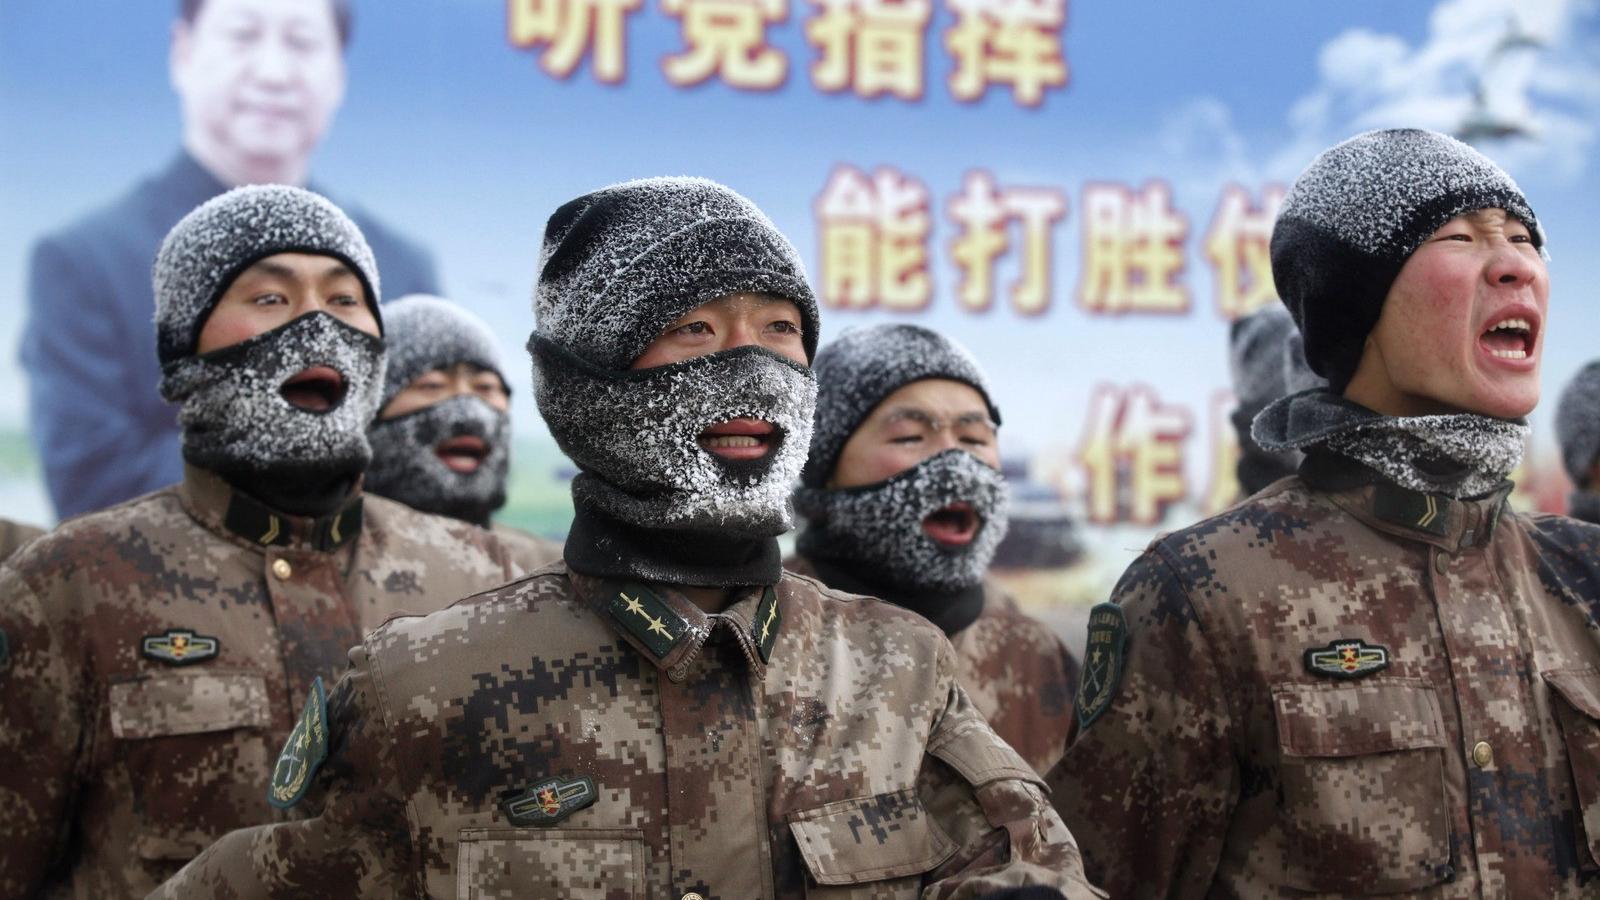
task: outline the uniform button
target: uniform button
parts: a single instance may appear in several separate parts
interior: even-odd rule
[[[1490,743],[1480,741],[1473,747],[1471,755],[1474,764],[1481,768],[1486,768],[1492,764],[1493,760],[1493,752]]]
[[[704,896],[697,892],[691,891],[682,895],[681,900],[704,900]]]
[[[1448,552],[1440,551],[1436,557],[1435,565],[1436,571],[1440,574],[1446,574],[1450,561]]]
[[[292,576],[293,572],[291,564],[285,559],[279,558],[274,561],[271,568],[274,575],[281,580],[287,580]]]

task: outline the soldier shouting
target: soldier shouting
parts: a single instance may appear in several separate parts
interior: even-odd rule
[[[411,295],[384,305],[388,365],[380,413],[368,434],[374,456],[364,484],[369,492],[405,503],[416,509],[460,519],[492,529],[526,573],[560,558],[561,545],[491,521],[491,515],[505,504],[511,445],[508,386],[504,378],[496,338],[485,323],[460,306],[430,295]]]
[[[960,682],[997,733],[1042,774],[1060,757],[1069,726],[1076,666],[1060,639],[1042,624],[1022,615],[1013,599],[985,576],[1006,528],[1007,485],[999,469],[998,431],[1000,416],[976,361],[963,347],[935,332],[915,325],[892,324],[847,332],[820,352],[815,363],[819,396],[810,452],[794,505],[807,521],[788,569],[816,576],[832,587],[883,598],[920,614],[941,628],[956,648]]]
[[[384,361],[378,306],[378,274],[359,230],[343,213],[318,195],[289,187],[238,188],[197,208],[170,231],[156,262],[154,276],[164,395],[179,405],[186,469],[182,483],[116,507],[75,518],[18,552],[0,572],[0,630],[10,659],[0,655],[0,765],[0,896],[134,897],[148,892],[220,834],[274,818],[266,798],[274,760],[307,696],[345,668],[348,649],[367,631],[403,609],[425,611],[518,574],[505,549],[483,530],[362,495],[358,482],[370,456],[365,436],[382,388]]]
[[[817,342],[817,308],[793,247],[748,200],[717,184],[691,178],[624,183],[580,197],[555,211],[545,231],[532,340],[537,402],[556,439],[581,470],[572,487],[576,516],[561,566],[422,618],[395,619],[352,652],[352,672],[301,720],[306,739],[285,749],[280,783],[303,791],[320,814],[311,820],[236,832],[208,850],[155,896],[309,896],[797,898],[821,889],[831,896],[970,896],[1035,883],[1089,897],[1075,846],[1027,765],[991,732],[958,685],[953,649],[926,621],[881,602],[845,595],[781,570],[776,535],[789,528],[788,493],[805,459],[816,388],[807,362]]]
[[[1113,601],[1092,610],[1074,740],[1052,777],[1057,808],[1084,843],[1088,870],[1118,897],[1266,897],[1386,894],[1451,898],[1593,896],[1600,865],[1600,644],[1596,642],[1600,530],[1568,518],[1514,513],[1505,502],[1536,400],[1549,288],[1540,226],[1518,186],[1488,159],[1452,138],[1424,130],[1363,133],[1326,151],[1300,176],[1284,201],[1271,244],[1275,281],[1303,336],[1306,360],[1330,385],[1273,402],[1253,423],[1261,447],[1305,451],[1299,471],[1222,515],[1158,540],[1124,574]]]

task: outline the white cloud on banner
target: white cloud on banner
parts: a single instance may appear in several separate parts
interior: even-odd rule
[[[1562,181],[1580,176],[1596,136],[1595,120],[1600,117],[1600,40],[1593,27],[1599,3],[1594,0],[1442,0],[1431,13],[1427,37],[1415,49],[1398,37],[1362,28],[1347,30],[1324,45],[1319,56],[1319,83],[1288,110],[1291,139],[1265,166],[1270,175],[1291,179],[1318,151],[1357,132],[1381,127],[1420,126],[1456,134],[1474,142],[1515,173],[1538,169]]]

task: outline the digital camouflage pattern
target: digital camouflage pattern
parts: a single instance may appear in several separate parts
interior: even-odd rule
[[[1600,856],[1600,529],[1563,517],[1514,514],[1504,504],[1508,483],[1485,499],[1461,501],[1353,479],[1313,488],[1297,477],[1284,480],[1217,517],[1157,540],[1126,572],[1113,595],[1127,619],[1121,679],[1101,716],[1080,729],[1050,780],[1057,808],[1083,845],[1089,875],[1118,898],[1393,894],[1446,898],[1595,896]],[[1084,685],[1107,669],[1105,657],[1084,658]]]
[[[32,539],[44,533],[44,529],[6,519],[0,518],[0,561],[7,559],[18,549]]]
[[[499,523],[493,523],[489,529],[510,554],[513,560],[523,572],[532,572],[563,558],[563,543],[540,537],[523,530]]]
[[[1041,774],[1046,773],[1062,755],[1071,726],[1079,666],[1061,639],[1048,626],[1023,614],[1010,594],[990,579],[983,580],[983,610],[972,623],[949,638],[955,650],[958,681],[995,732]],[[786,570],[815,578],[815,568],[804,556],[792,556],[784,560]]]
[[[191,467],[183,483],[110,509],[71,519],[0,566],[0,629],[7,635],[11,658],[0,682],[0,897],[126,898],[144,895],[217,837],[233,829],[279,818],[266,803],[274,763],[318,675],[330,681],[346,669],[347,652],[365,632],[401,611],[427,611],[519,574],[506,551],[484,530],[372,497],[320,521],[280,516],[263,522],[214,475]]]
[[[153,897],[649,898],[802,898],[972,897],[1023,883],[1053,884],[1075,899],[1097,895],[1084,883],[1076,844],[1051,808],[1037,775],[987,727],[957,682],[950,644],[924,620],[884,603],[831,591],[812,579],[785,574],[775,588],[750,588],[720,615],[707,615],[670,587],[588,579],[559,565],[424,618],[396,618],[351,652],[352,670],[328,697],[334,748],[307,800],[321,812],[316,818],[234,832],[200,856]]]

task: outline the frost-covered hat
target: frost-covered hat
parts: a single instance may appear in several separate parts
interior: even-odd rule
[[[935,331],[909,324],[885,324],[845,332],[817,354],[813,366],[818,382],[818,398],[808,460],[801,479],[807,487],[823,487],[832,475],[845,443],[870,413],[891,393],[910,382],[933,378],[954,380],[971,386],[982,395],[995,425],[1002,421],[977,362],[965,348]]]
[[[671,322],[703,303],[734,292],[765,292],[790,300],[800,308],[807,357],[814,355],[819,327],[817,307],[797,251],[752,202],[723,185],[701,178],[673,177],[630,181],[592,192],[563,205],[547,220],[534,305],[539,332],[594,364],[612,370],[626,369]]]
[[[1271,240],[1272,271],[1278,292],[1299,325],[1309,366],[1342,392],[1359,362],[1366,337],[1377,323],[1387,292],[1407,259],[1427,237],[1454,216],[1479,209],[1501,208],[1525,223],[1536,247],[1544,248],[1544,234],[1520,189],[1505,172],[1473,148],[1447,135],[1419,129],[1391,129],[1360,134],[1321,153],[1298,178],[1282,204]]]
[[[332,256],[346,263],[365,285],[368,303],[383,328],[379,310],[379,276],[371,250],[356,224],[339,208],[319,194],[285,185],[255,185],[236,188],[212,199],[190,212],[169,231],[158,253],[153,273],[159,360],[164,365],[193,355],[205,322],[221,296],[244,269],[269,255],[294,252]]]
[[[388,364],[383,399],[384,406],[415,379],[430,371],[467,363],[495,373],[509,392],[495,335],[484,321],[463,307],[442,298],[414,293],[385,305],[385,318]]]
[[[1556,428],[1564,465],[1569,475],[1580,487],[1588,485],[1590,470],[1600,455],[1600,360],[1590,363],[1577,373],[1562,393],[1557,407]]]

